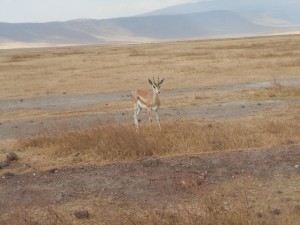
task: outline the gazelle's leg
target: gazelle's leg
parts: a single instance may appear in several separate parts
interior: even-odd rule
[[[138,129],[138,118],[137,120],[138,108],[139,106],[136,104],[134,104],[134,112],[133,116],[134,118],[134,122]]]
[[[151,109],[147,108],[148,112],[148,119],[150,123],[151,127],[152,125],[152,118]]]
[[[142,108],[141,107],[138,103],[137,105],[137,111],[136,113],[138,116]]]
[[[161,129],[161,127],[158,114],[157,109],[155,112],[157,121],[160,129]]]

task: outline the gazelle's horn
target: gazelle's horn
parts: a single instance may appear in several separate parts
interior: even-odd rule
[[[156,84],[154,77],[153,78],[153,84],[157,85]]]

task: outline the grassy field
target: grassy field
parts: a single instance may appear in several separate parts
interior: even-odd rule
[[[299,35],[263,37],[253,38],[195,41],[149,44],[114,46],[95,46],[13,50],[1,50],[0,55],[0,76],[1,82],[0,99],[17,98],[26,98],[36,96],[109,92],[123,90],[130,90],[138,88],[147,87],[147,79],[156,76],[164,77],[166,81],[164,85],[164,89],[173,89],[187,87],[207,87],[212,85],[244,83],[254,81],[283,79],[299,77],[300,59]]]
[[[267,88],[202,92],[198,91],[172,95],[162,98],[162,108],[182,108],[196,105],[229,104],[238,102],[259,104],[280,101],[284,104],[239,118],[229,119],[198,119],[184,118],[161,121],[162,131],[156,125],[143,124],[138,133],[133,124],[93,124],[93,128],[71,131],[65,130],[64,123],[38,136],[1,141],[0,156],[4,158],[7,152],[14,151],[19,155],[18,166],[0,169],[0,176],[4,177],[11,173],[21,177],[29,174],[44,173],[54,168],[75,168],[94,165],[98,166],[111,164],[115,167],[149,158],[164,159],[214,153],[228,154],[242,150],[268,149],[300,145],[300,86],[283,86],[279,80],[284,79],[300,78],[300,35],[277,36],[248,38],[111,46],[85,46],[50,48],[4,50],[0,52],[0,100],[24,99],[43,96],[78,95],[105,92],[113,92],[148,87],[147,79],[157,75],[166,79],[162,89],[177,90],[181,88],[208,88],[212,86],[233,85],[259,81],[269,81],[272,85]],[[186,199],[174,192],[169,204],[159,206],[137,200],[119,201],[115,195],[90,195],[86,198],[77,198],[61,204],[47,205],[19,205],[7,212],[0,214],[0,224],[52,224],[222,224],[226,225],[251,224],[263,225],[268,224],[296,225],[300,218],[299,172],[271,177],[258,177],[243,175],[235,176],[231,179],[221,179],[199,188],[193,179],[195,175],[187,174],[180,177],[178,186],[165,187],[166,191],[173,188],[188,193]],[[132,111],[131,101],[116,101],[109,104],[100,104],[94,107],[52,112],[36,108],[25,110],[5,111],[0,109],[0,122],[19,120],[39,120],[96,114],[98,112]],[[87,209],[92,215],[89,219],[77,220],[72,212],[81,209]],[[146,171],[139,171],[141,176]]]

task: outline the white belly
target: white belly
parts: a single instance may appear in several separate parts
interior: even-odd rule
[[[157,111],[158,110],[158,106],[154,106],[150,109],[153,111]]]
[[[147,108],[146,103],[145,105],[142,101],[138,100],[137,103],[140,107],[146,109]],[[157,111],[158,110],[158,106],[152,106],[151,109],[153,111]]]
[[[137,103],[140,107],[145,109],[146,108],[148,107],[141,101],[139,100],[138,99]]]

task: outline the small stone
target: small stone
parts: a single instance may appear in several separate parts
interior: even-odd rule
[[[296,167],[298,170],[299,166],[300,165],[295,165],[295,169]]]
[[[90,215],[88,211],[78,211],[74,212],[75,217],[78,219],[85,219],[89,218]]]
[[[11,152],[7,154],[6,159],[7,160],[10,162],[11,161],[18,160],[18,158],[16,154],[12,152]]]
[[[58,169],[56,168],[52,168],[54,169],[50,169],[49,172],[50,173],[57,173],[58,171]]]
[[[258,218],[262,218],[263,216],[264,215],[260,212],[258,212],[257,215]]]
[[[11,177],[15,176],[15,174],[10,172],[8,172],[3,175],[6,177]]]
[[[274,209],[270,211],[271,214],[276,215],[280,215],[281,214],[281,210],[279,209]]]

